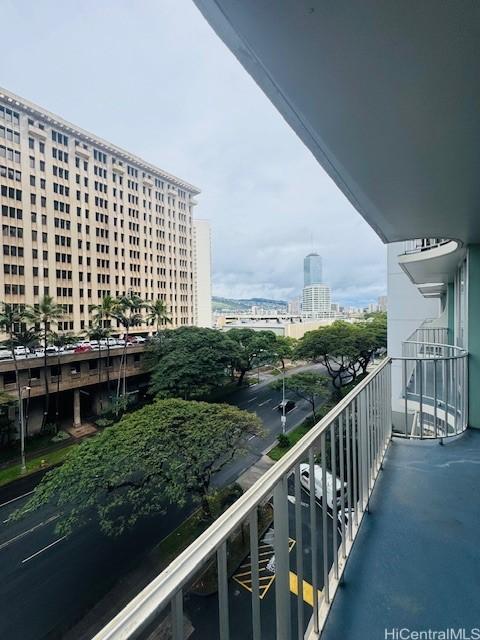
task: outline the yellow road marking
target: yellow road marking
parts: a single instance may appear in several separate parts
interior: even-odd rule
[[[306,603],[313,607],[313,588],[311,584],[303,580],[303,598]],[[293,594],[298,596],[298,577],[294,572],[289,571],[290,590]],[[322,592],[318,589],[318,598],[320,599]]]

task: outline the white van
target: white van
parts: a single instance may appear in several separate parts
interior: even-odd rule
[[[317,500],[322,504],[323,491],[322,490],[322,468],[318,465],[314,465],[315,483],[315,495]],[[304,463],[300,465],[300,480],[302,485],[308,493],[310,490],[310,468],[309,464]],[[326,471],[327,497],[327,502],[328,508],[333,509],[332,492],[332,487],[333,485],[331,472]],[[335,497],[338,509],[340,507],[342,483],[340,479],[336,477],[335,492]],[[344,483],[344,496],[346,501],[346,483]]]

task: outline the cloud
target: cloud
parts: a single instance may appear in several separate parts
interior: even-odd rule
[[[214,294],[236,297],[262,296],[287,299],[301,292],[304,255],[315,248],[324,258],[325,278],[333,289],[333,298],[341,303],[366,304],[385,292],[386,252],[378,238],[332,182],[245,71],[211,29],[190,0],[110,0],[63,4],[61,13],[57,0],[26,4],[6,0],[2,6],[2,20],[11,27],[4,33],[0,69],[5,86],[202,188],[196,215],[211,220],[213,239]],[[41,53],[42,73],[36,73],[31,62]]]

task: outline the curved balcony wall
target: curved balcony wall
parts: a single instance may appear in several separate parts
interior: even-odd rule
[[[403,357],[397,360],[401,360],[403,388],[403,424],[395,424],[394,435],[410,438],[444,438],[458,435],[467,428],[468,416],[467,352],[460,348],[442,343],[411,340],[403,343]]]
[[[425,296],[439,296],[443,294],[448,283],[453,281],[459,263],[465,255],[465,249],[459,241],[437,238],[428,238],[405,242],[405,252],[397,257],[399,264],[413,283],[419,287],[420,293]]]

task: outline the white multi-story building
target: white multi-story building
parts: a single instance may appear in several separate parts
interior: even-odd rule
[[[194,325],[201,327],[211,327],[213,322],[212,313],[211,263],[211,231],[209,221],[201,219],[195,219],[193,226],[193,253],[194,275]]]
[[[45,294],[51,295],[66,311],[58,329],[80,332],[89,326],[89,307],[99,303],[106,294],[117,296],[133,293],[148,301],[164,299],[174,326],[193,324],[194,317],[192,216],[197,188],[130,153],[5,90],[0,88],[0,177],[3,244],[0,257],[0,299],[10,304],[33,305]],[[150,328],[144,324],[133,330],[145,331]]]
[[[303,288],[302,315],[307,318],[325,318],[330,317],[332,313],[331,308],[331,291],[329,286],[325,284],[314,284]]]

